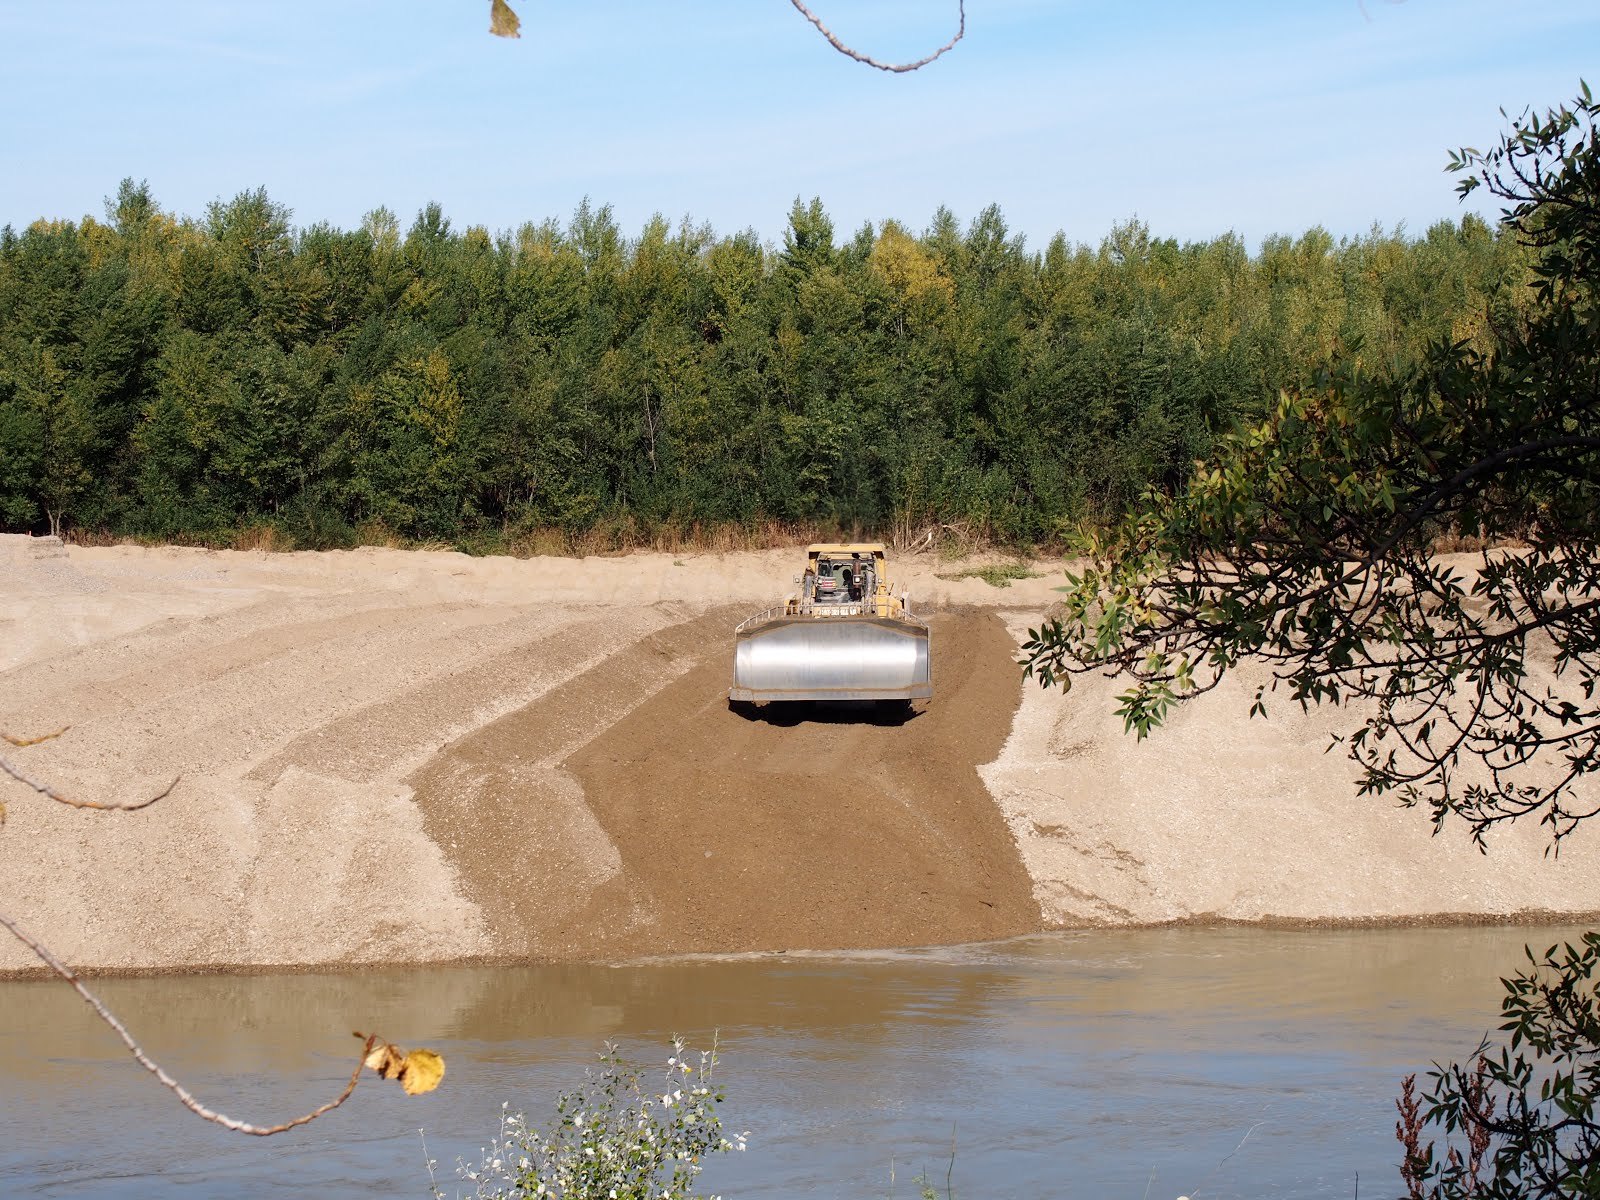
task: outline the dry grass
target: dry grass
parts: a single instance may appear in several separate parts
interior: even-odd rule
[[[261,523],[247,526],[235,533],[231,540],[231,549],[243,551],[259,551],[265,553],[283,552],[296,549],[294,540],[276,525]]]
[[[902,516],[893,521],[887,541],[891,549],[900,557],[933,552],[942,560],[948,561],[973,557],[992,549],[997,542],[988,526],[965,521],[943,522],[931,519],[915,521]]]
[[[1520,538],[1487,538],[1475,535],[1466,535],[1454,530],[1434,536],[1429,543],[1429,551],[1433,554],[1464,553],[1479,553],[1488,549],[1525,549],[1529,543]]]
[[[839,530],[812,523],[794,523],[771,520],[749,524],[731,523],[647,526],[627,517],[575,532],[552,528],[521,529],[496,539],[490,552],[522,558],[539,556],[560,557],[612,556],[639,551],[679,554],[727,553],[799,546],[845,536]]]
[[[413,543],[394,532],[382,522],[377,520],[368,520],[357,524],[355,531],[355,542],[356,546],[396,549],[409,548]]]
[[[66,544],[89,547],[103,547],[128,544],[137,544],[136,539],[121,535],[115,535],[103,529],[68,528],[63,535],[62,539]]]
[[[937,573],[936,578],[949,581],[971,578],[980,578],[994,588],[1007,588],[1014,580],[1034,578],[1041,574],[1032,570],[1024,563],[1014,562],[1010,563],[995,563],[971,567],[951,573]]]
[[[374,518],[356,524],[349,546],[409,550],[456,550],[475,555],[504,555],[517,558],[548,557],[574,558],[616,556],[644,550],[676,555],[719,554],[790,548],[828,541],[885,541],[897,556],[931,553],[946,561],[969,558],[995,550],[1000,544],[989,529],[969,522],[897,519],[886,529],[849,526],[834,522],[787,521],[655,523],[628,516],[602,521],[585,530],[515,526],[464,534],[455,540],[410,538]],[[234,530],[160,537],[111,533],[103,529],[73,528],[66,531],[64,541],[79,546],[170,545],[276,553],[312,548],[278,523],[261,520]]]
[[[563,531],[556,529],[537,529],[509,535],[504,541],[503,550],[507,555],[521,559],[540,557],[564,557],[570,555],[569,539]]]

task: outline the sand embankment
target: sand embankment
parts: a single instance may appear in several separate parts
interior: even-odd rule
[[[523,561],[387,551],[277,555],[127,548],[59,548],[41,541],[0,537],[0,729],[23,735],[72,726],[56,741],[7,753],[20,767],[78,797],[128,801],[181,779],[168,797],[139,813],[75,812],[0,780],[0,906],[80,968],[131,969],[443,960],[469,957],[608,958],[647,954],[953,942],[1081,923],[1138,923],[1198,918],[1346,920],[1600,911],[1600,832],[1582,831],[1551,861],[1537,827],[1510,830],[1482,857],[1457,833],[1430,839],[1425,817],[1354,796],[1348,763],[1324,753],[1328,720],[1281,711],[1269,722],[1244,720],[1249,680],[1180,712],[1172,728],[1140,746],[1121,734],[1106,685],[1080,683],[1069,699],[1023,687],[1010,660],[1019,634],[1053,599],[1050,577],[996,589],[977,579],[938,580],[948,565],[916,559],[905,570],[920,607],[934,611],[936,700],[899,724],[845,711],[785,723],[741,717],[724,703],[733,623],[779,596],[794,573],[794,552]],[[0,972],[31,967],[26,949],[0,942]]]

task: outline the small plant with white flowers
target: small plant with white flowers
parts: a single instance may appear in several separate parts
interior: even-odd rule
[[[713,1081],[716,1051],[688,1051],[682,1038],[674,1038],[659,1090],[647,1086],[644,1070],[624,1060],[615,1044],[608,1042],[584,1089],[560,1096],[553,1125],[544,1130],[531,1126],[522,1113],[503,1112],[499,1133],[477,1164],[459,1166],[460,1177],[476,1186],[473,1194],[481,1200],[697,1200],[693,1187],[708,1155],[745,1149],[748,1132],[724,1137],[716,1110],[725,1097]]]

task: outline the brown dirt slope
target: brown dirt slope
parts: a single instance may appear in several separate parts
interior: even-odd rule
[[[944,943],[1009,936],[1039,928],[1039,910],[1010,833],[975,770],[995,757],[1006,738],[1018,696],[1011,640],[995,614],[959,609],[933,618],[936,699],[904,717],[865,706],[732,711],[726,702],[732,626],[742,610],[720,610],[661,631],[447,749],[410,780],[430,833],[445,850],[466,890],[490,920],[499,953],[554,958]]]

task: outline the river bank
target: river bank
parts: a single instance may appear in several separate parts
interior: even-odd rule
[[[949,944],[1064,927],[1192,922],[1345,923],[1564,918],[1600,912],[1600,848],[1581,830],[1551,859],[1535,826],[1499,831],[1480,855],[1458,828],[1430,838],[1426,816],[1355,794],[1350,764],[1325,750],[1334,720],[1278,706],[1269,721],[1247,720],[1250,673],[1178,713],[1170,728],[1141,744],[1122,734],[1109,681],[1081,681],[1068,698],[1023,684],[1011,659],[1018,641],[1055,598],[1052,567],[1003,589],[929,556],[906,559],[899,572],[934,627],[935,699],[903,723],[880,724],[843,712],[782,724],[733,714],[724,703],[733,623],[784,594],[796,569],[796,551],[521,560],[385,550],[284,554],[60,545],[0,538],[0,729],[28,737],[70,725],[62,738],[7,753],[26,770],[83,799],[132,802],[179,781],[167,797],[138,813],[88,813],[53,804],[7,780],[0,906],[77,968],[116,972],[485,960],[592,961],[686,954]],[[30,972],[32,956],[14,941],[0,947],[0,972]]]

